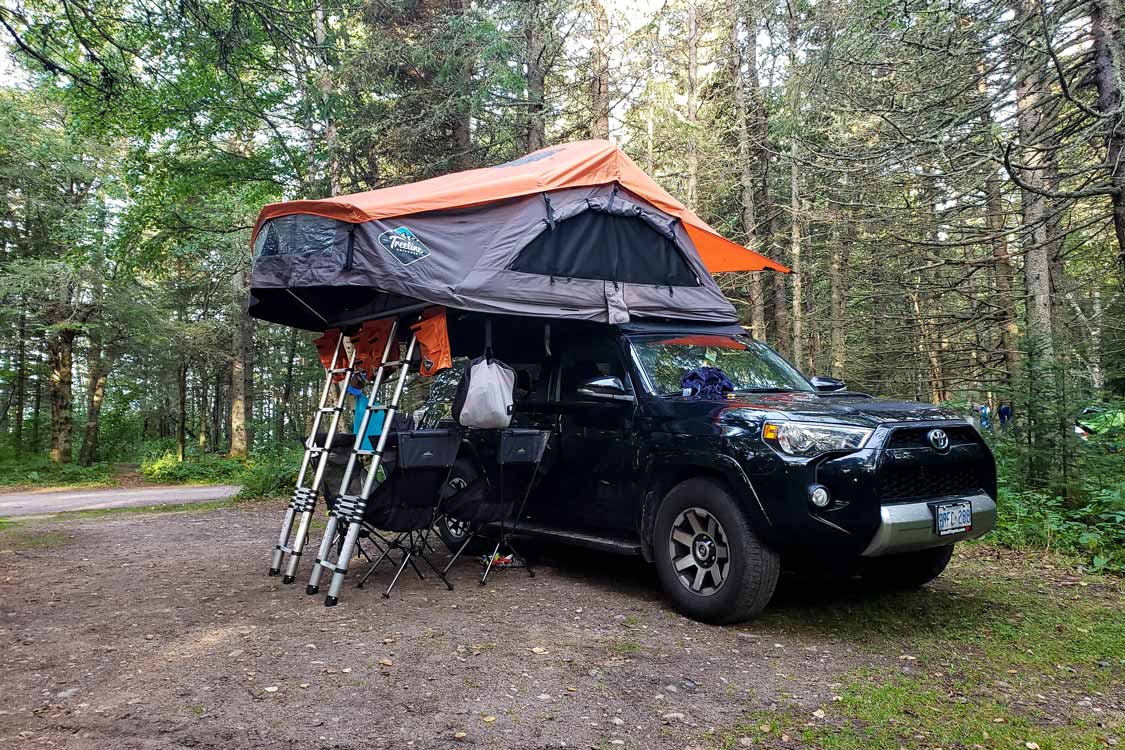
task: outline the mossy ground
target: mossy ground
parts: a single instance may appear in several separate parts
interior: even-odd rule
[[[1017,553],[980,545],[963,550],[943,577],[921,591],[851,599],[844,590],[839,597],[799,597],[768,610],[761,624],[809,637],[842,639],[878,660],[851,672],[834,688],[832,700],[817,708],[778,706],[772,710],[750,710],[736,727],[715,734],[716,747],[817,748],[824,750],[882,750],[1010,748],[1014,750],[1089,750],[1125,744],[1125,588],[1119,578],[1077,575],[1067,560],[1030,553]]]

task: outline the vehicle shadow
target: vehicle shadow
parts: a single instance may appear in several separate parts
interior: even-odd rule
[[[992,624],[1015,617],[1018,608],[1007,600],[991,595],[988,589],[950,573],[919,589],[904,591],[878,590],[858,578],[827,578],[783,572],[773,599],[763,614],[750,623],[738,627],[747,629],[776,628],[811,638],[831,640],[842,639],[864,642],[880,639],[900,641],[933,638],[949,640],[965,636],[977,637]],[[601,590],[622,593],[653,602],[671,612],[653,567],[638,557],[623,557],[603,552],[551,545],[537,550],[536,566],[551,569],[553,575]]]

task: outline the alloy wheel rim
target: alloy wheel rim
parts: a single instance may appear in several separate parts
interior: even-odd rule
[[[728,576],[730,560],[728,539],[724,528],[716,517],[702,508],[694,507],[684,510],[677,516],[671,528],[668,541],[670,558],[674,572],[682,585],[696,595],[711,596],[720,590]]]
[[[464,536],[468,533],[468,524],[464,522],[453,519],[447,516],[444,520],[446,528],[450,535],[456,538],[460,538]],[[465,488],[468,484],[464,478],[460,477],[454,477],[448,481],[448,486],[450,491],[447,496],[451,496],[457,492]]]

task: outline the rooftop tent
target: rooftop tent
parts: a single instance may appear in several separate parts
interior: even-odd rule
[[[250,313],[258,318],[316,331],[431,303],[464,310],[619,323],[635,319],[660,318],[724,323],[736,321],[736,313],[710,277],[711,272],[786,268],[723,238],[664,191],[608,141],[587,141],[546,148],[504,165],[452,174],[426,181],[330,199],[272,204],[263,209],[255,228]]]

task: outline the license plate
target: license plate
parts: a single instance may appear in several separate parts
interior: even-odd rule
[[[936,530],[938,535],[945,535],[954,534],[970,530],[972,526],[972,509],[971,502],[964,501],[946,503],[935,506]]]

